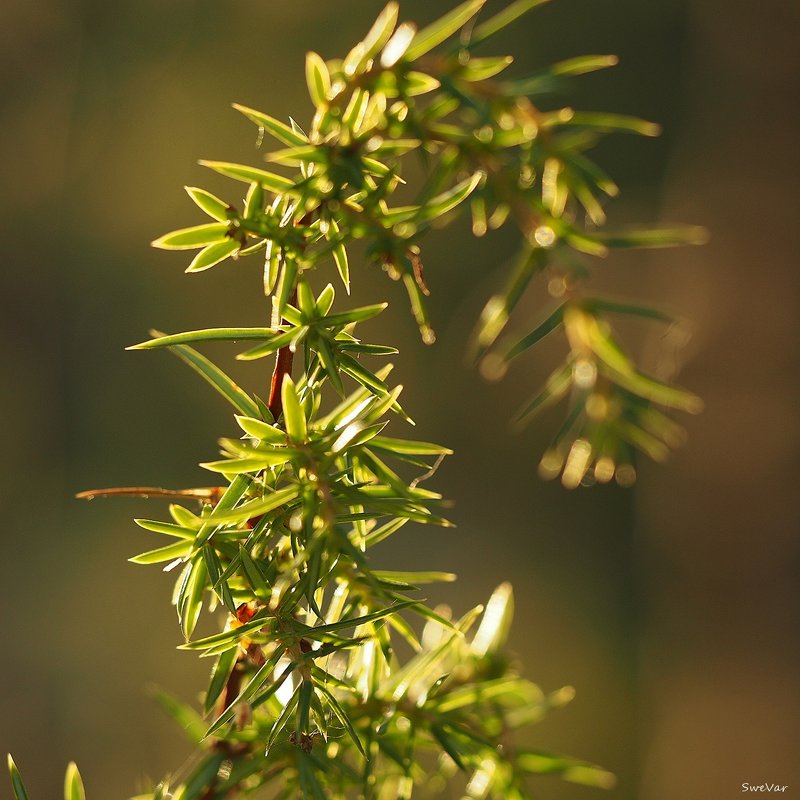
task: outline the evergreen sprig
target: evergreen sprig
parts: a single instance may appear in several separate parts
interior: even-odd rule
[[[338,311],[332,283],[315,292],[311,277],[334,269],[349,294],[352,244],[363,239],[368,259],[404,285],[424,342],[433,343],[420,245],[425,233],[469,208],[475,236],[512,222],[521,232],[520,254],[504,291],[489,299],[476,330],[472,351],[486,372],[498,373],[550,333],[563,329],[568,346],[567,358],[520,414],[521,421],[543,407],[569,397],[567,419],[540,469],[572,488],[589,480],[632,479],[631,447],[660,461],[683,435],[668,410],[699,411],[697,396],[644,374],[616,341],[608,319],[620,314],[667,321],[657,310],[586,295],[587,257],[602,256],[612,247],[658,247],[703,240],[700,229],[676,227],[607,232],[603,204],[618,188],[586,154],[605,134],[620,131],[653,136],[657,126],[625,116],[540,108],[537,99],[565,78],[614,65],[608,55],[570,59],[523,79],[504,77],[512,58],[474,55],[479,46],[542,0],[517,0],[486,21],[477,20],[484,0],[468,0],[423,30],[398,21],[398,5],[390,1],[364,39],[341,60],[307,54],[306,77],[315,112],[307,131],[251,108],[234,106],[280,147],[265,154],[263,167],[204,160],[204,166],[248,186],[243,203],[233,205],[200,188],[186,188],[190,197],[213,221],[171,232],[152,243],[160,249],[198,250],[186,271],[194,273],[253,255],[263,264],[263,289],[273,305],[269,327],[213,328],[168,335],[157,332],[131,350],[169,348],[232,404],[242,435],[220,440],[221,457],[202,464],[220,483],[178,491],[139,487],[84,493],[165,495],[184,501],[170,506],[170,521],[139,519],[137,525],[169,541],[130,560],[178,572],[173,598],[185,643],[180,646],[214,662],[201,713],[163,695],[162,700],[203,753],[184,776],[167,779],[138,800],[205,800],[244,797],[270,786],[274,797],[389,799],[439,793],[460,774],[466,798],[525,798],[534,774],[555,773],[576,782],[609,787],[614,778],[595,765],[515,746],[512,733],[572,698],[569,687],[548,695],[522,677],[504,649],[513,607],[511,588],[503,583],[487,603],[456,619],[416,598],[420,585],[455,579],[448,573],[373,570],[370,550],[410,522],[448,526],[442,496],[421,486],[451,451],[436,444],[388,436],[383,432],[392,416],[411,422],[390,379],[391,365],[373,369],[371,358],[396,354],[395,347],[363,341],[361,330],[387,303]],[[210,341],[240,342],[239,360],[277,356],[267,397],[247,392],[192,346]],[[527,335],[504,342],[506,324],[530,281],[545,274],[559,302]],[[395,203],[405,165],[415,157],[425,175],[410,204]],[[212,635],[192,638],[204,607],[225,625]],[[67,773],[66,800],[84,798],[75,765]],[[27,798],[19,773],[10,760],[15,798]]]
[[[333,262],[346,289],[351,278],[347,250],[354,240],[366,240],[368,258],[404,284],[424,342],[435,340],[425,301],[427,293],[419,243],[432,226],[445,224],[468,206],[477,237],[510,222],[522,235],[519,255],[504,290],[488,300],[476,330],[471,351],[487,376],[500,377],[511,363],[551,332],[562,329],[569,348],[564,362],[516,418],[526,422],[534,412],[567,397],[569,405],[565,423],[541,462],[544,477],[560,476],[568,488],[591,480],[630,483],[634,476],[632,449],[661,461],[683,437],[683,429],[662,410],[700,411],[700,398],[643,373],[614,338],[610,319],[621,314],[670,323],[665,313],[634,303],[615,302],[587,294],[584,285],[591,272],[587,258],[605,256],[611,248],[663,247],[705,241],[705,231],[687,225],[606,230],[604,204],[619,188],[587,154],[607,134],[618,132],[654,136],[659,126],[633,117],[560,108],[545,111],[536,103],[568,77],[614,66],[613,56],[571,58],[523,79],[504,78],[512,58],[475,56],[477,47],[540,1],[520,0],[485,22],[474,22],[484,2],[472,0],[419,32],[409,23],[397,24],[398,6],[389,3],[365,38],[342,59],[325,61],[314,52],[307,55],[306,76],[315,114],[307,134],[260,111],[234,106],[282,147],[265,155],[266,164],[298,170],[290,175],[228,162],[200,162],[217,172],[250,185],[241,210],[200,189],[188,188],[189,195],[215,222],[169,233],[153,243],[165,249],[199,249],[187,272],[205,270],[226,260],[265,251],[264,288],[273,298],[275,334],[242,358],[256,357],[312,334],[310,345],[337,391],[343,391],[337,373],[353,368],[353,357],[343,358],[332,334],[315,337],[320,323],[300,322],[295,309],[284,315],[296,288],[303,293],[308,273]],[[532,279],[544,275],[558,306],[525,336],[502,338],[513,311]],[[390,206],[408,158],[416,158],[426,177],[413,204]],[[466,31],[455,45],[432,51],[460,31]]]

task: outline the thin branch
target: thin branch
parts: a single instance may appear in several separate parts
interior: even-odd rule
[[[78,499],[91,500],[102,497],[126,496],[147,498],[154,497],[186,498],[206,501],[216,505],[225,487],[206,487],[183,489],[168,489],[157,487],[141,486],[139,487],[118,487],[103,489],[96,489],[79,492],[74,496]]]

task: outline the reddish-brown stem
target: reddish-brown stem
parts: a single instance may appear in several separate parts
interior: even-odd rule
[[[279,350],[274,371],[272,376],[268,407],[273,419],[277,421],[282,412],[282,405],[281,390],[285,374],[291,375],[294,352],[287,346]]]
[[[287,346],[280,349],[277,356],[275,368],[273,372],[268,403],[268,407],[274,421],[277,421],[283,410],[282,403],[281,392],[285,374],[291,376],[294,354],[292,347]],[[292,293],[290,303],[295,305],[297,301],[297,289],[295,288]]]

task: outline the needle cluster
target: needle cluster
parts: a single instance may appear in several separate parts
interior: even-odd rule
[[[615,339],[609,320],[620,313],[668,322],[660,311],[589,295],[584,286],[592,261],[614,247],[666,246],[703,239],[694,227],[605,230],[604,203],[618,188],[587,153],[608,132],[654,135],[656,126],[633,118],[541,106],[565,78],[614,65],[608,55],[570,59],[523,78],[506,78],[511,57],[475,55],[487,40],[542,1],[517,0],[489,19],[478,18],[484,0],[468,0],[422,30],[398,19],[398,5],[390,1],[367,34],[342,60],[307,54],[306,77],[314,114],[306,127],[242,105],[235,108],[258,127],[259,137],[274,144],[258,167],[214,160],[200,163],[245,186],[244,200],[228,202],[201,188],[186,191],[211,221],[165,234],[153,243],[164,250],[196,250],[186,272],[199,273],[232,260],[257,265],[272,312],[265,327],[203,329],[168,335],[158,332],[132,350],[170,349],[231,404],[241,436],[220,440],[220,456],[201,464],[217,481],[213,486],[174,491],[130,488],[86,493],[173,495],[169,520],[137,519],[138,525],[168,541],[131,559],[177,574],[173,597],[184,645],[213,664],[200,710],[163,700],[197,745],[199,757],[138,800],[219,800],[246,797],[395,800],[444,794],[454,785],[468,798],[526,798],[534,775],[553,772],[580,783],[609,786],[611,774],[590,764],[517,746],[514,733],[572,697],[569,687],[547,695],[521,675],[504,648],[513,610],[511,588],[503,583],[487,603],[457,618],[418,599],[421,585],[455,579],[449,573],[378,570],[372,566],[371,549],[410,524],[448,526],[442,496],[422,485],[450,452],[445,446],[387,434],[386,427],[411,422],[391,381],[391,365],[374,366],[398,350],[366,341],[362,333],[388,303],[342,309],[332,279],[349,295],[353,245],[404,286],[424,342],[434,342],[420,245],[428,232],[469,209],[475,236],[510,223],[520,232],[520,252],[504,290],[489,299],[476,329],[471,351],[487,373],[498,374],[548,334],[565,333],[566,357],[519,418],[564,398],[568,405],[566,421],[542,461],[542,472],[566,485],[631,479],[633,448],[660,460],[682,435],[669,410],[699,411],[698,397],[643,373]],[[262,397],[243,389],[195,348],[211,340],[238,343],[238,360],[275,359],[269,393]],[[504,338],[507,324],[531,279],[546,277],[556,302],[523,337]],[[79,774],[69,767],[66,800],[84,798]],[[202,613],[221,623],[215,633],[196,638],[195,630]],[[421,184],[405,187],[406,163],[415,158]],[[15,797],[26,800],[22,779],[11,761]],[[414,202],[399,204],[394,196],[403,187]]]

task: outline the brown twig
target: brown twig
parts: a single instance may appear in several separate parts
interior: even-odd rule
[[[272,376],[268,406],[270,413],[272,414],[273,420],[277,421],[283,411],[281,392],[283,382],[285,374],[291,375],[294,353],[291,348],[288,346],[279,350],[274,371]],[[296,292],[293,296],[293,302],[296,302]]]
[[[276,422],[283,411],[281,393],[283,382],[285,374],[291,375],[294,353],[290,345],[280,349],[277,356],[275,368],[272,375],[269,398],[267,404],[274,421]],[[294,223],[296,227],[307,225],[312,221],[313,212],[308,212]],[[297,288],[295,283],[291,296],[290,303],[295,306],[297,302]],[[305,251],[305,243],[300,248]]]
[[[184,489],[166,489],[158,487],[140,486],[142,487],[118,487],[103,489],[96,489],[80,492],[74,496],[78,499],[91,500],[102,497],[124,496],[148,498],[155,497],[185,498],[203,500],[214,504],[218,501],[224,489],[223,487],[207,487]]]

